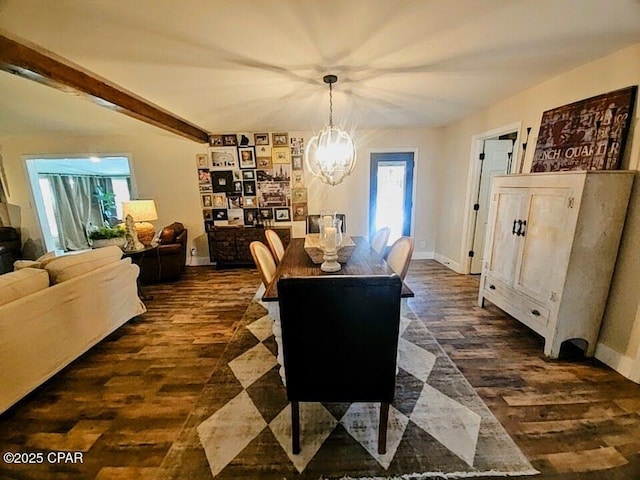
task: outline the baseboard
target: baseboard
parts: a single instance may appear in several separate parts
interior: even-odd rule
[[[462,274],[463,273],[461,265],[457,262],[455,262],[452,260],[442,255],[436,253],[434,259],[435,257],[435,260],[447,267],[453,270],[454,272]]]
[[[211,262],[209,257],[191,256],[188,260],[187,264],[191,266],[203,266],[212,265],[212,262]]]
[[[436,257],[435,256],[434,252],[418,251],[419,252],[414,251],[412,255],[412,259],[422,260],[423,259],[433,259]]]
[[[625,377],[632,380],[637,383],[640,383],[640,379],[635,378],[634,371],[635,360],[612,349],[601,343],[598,343],[596,347],[595,357]]]

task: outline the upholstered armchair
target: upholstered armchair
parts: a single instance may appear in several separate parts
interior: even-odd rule
[[[146,253],[140,261],[140,281],[143,283],[153,283],[161,281],[177,279],[185,270],[186,266],[187,238],[187,231],[182,224],[174,221],[171,225],[164,227],[159,237],[159,245],[157,250]]]
[[[20,236],[15,228],[11,227],[0,227],[0,274],[7,273],[13,271],[13,263],[20,258],[21,244]]]
[[[281,278],[278,282],[278,289],[287,397],[292,407],[292,449],[294,454],[300,452],[299,402],[381,402],[378,436],[378,451],[383,455],[386,450],[386,437],[389,405],[394,399],[402,282],[397,275],[385,276],[326,276]]]

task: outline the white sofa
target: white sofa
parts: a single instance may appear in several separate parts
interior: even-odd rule
[[[0,276],[0,414],[130,319],[145,312],[146,308],[138,297],[136,280],[140,271],[129,258],[123,259],[119,247],[109,247],[78,254],[54,258],[33,266],[41,268],[25,268]]]

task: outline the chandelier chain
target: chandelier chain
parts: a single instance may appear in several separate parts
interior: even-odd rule
[[[329,126],[332,127],[333,127],[333,121],[332,112],[333,108],[332,97],[332,83],[329,83],[330,97],[330,105],[329,122]]]

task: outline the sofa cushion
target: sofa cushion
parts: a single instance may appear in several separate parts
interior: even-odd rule
[[[104,265],[118,261],[122,256],[123,252],[118,246],[111,246],[92,250],[72,255],[67,255],[56,258],[52,260],[44,266],[45,270],[49,273],[51,284],[57,284],[73,278],[96,269]]]
[[[4,305],[41,290],[46,289],[49,285],[49,276],[46,271],[40,269],[27,268],[0,275],[0,305]]]

